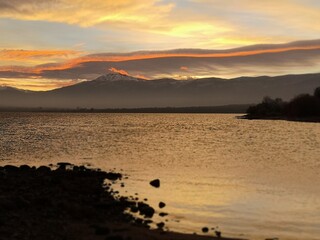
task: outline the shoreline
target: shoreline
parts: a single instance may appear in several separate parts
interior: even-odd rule
[[[162,222],[155,223],[151,220],[153,215],[158,214],[163,210],[156,209],[137,199],[119,196],[112,188],[112,183],[122,179],[122,173],[106,172],[97,169],[93,169],[82,166],[77,166],[67,163],[59,163],[58,166],[41,166],[37,168],[26,165],[18,166],[7,165],[0,168],[0,189],[1,193],[0,202],[1,211],[0,218],[0,236],[8,240],[14,239],[37,240],[49,239],[56,240],[64,239],[91,240],[98,240],[102,239],[109,240],[146,240],[150,239],[161,240],[167,239],[178,240],[204,240],[208,239],[237,240],[232,238],[219,237],[219,233],[212,232],[201,235],[172,232],[164,230],[165,226],[165,214]],[[155,224],[159,228],[150,230],[150,224]],[[137,218],[128,212],[128,208],[132,214],[136,212]]]
[[[320,119],[319,117],[301,118],[292,118],[284,116],[269,116],[271,117],[263,116],[256,116],[245,115],[237,117],[237,119],[254,120],[281,120],[285,121],[300,122],[318,123],[320,123]]]
[[[19,112],[42,113],[222,113],[231,114],[235,113],[240,114],[244,114],[249,106],[253,104],[228,104],[230,105],[206,106],[192,106],[178,107],[180,106],[172,107],[147,107],[125,108],[44,108],[40,107],[38,108],[16,107],[8,107],[0,106],[0,112]]]

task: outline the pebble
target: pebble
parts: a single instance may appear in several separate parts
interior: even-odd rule
[[[155,179],[151,181],[150,180],[150,185],[156,188],[159,188],[160,186],[160,180],[159,179]]]
[[[203,227],[202,230],[203,233],[207,233],[209,231],[208,227]]]
[[[158,204],[159,208],[163,208],[167,205],[163,202],[159,202],[159,206]]]

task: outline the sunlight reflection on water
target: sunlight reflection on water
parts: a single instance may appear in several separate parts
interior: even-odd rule
[[[81,164],[88,163],[106,170],[112,168],[121,169],[130,176],[124,189],[119,188],[123,194],[139,193],[140,198],[147,197],[152,205],[156,206],[160,200],[168,203],[164,211],[170,213],[168,225],[170,229],[188,232],[199,232],[203,226],[214,227],[218,224],[224,235],[260,239],[268,237],[278,237],[282,239],[320,239],[320,124],[279,121],[252,121],[235,119],[235,115],[203,114],[90,114],[0,113],[0,163],[29,164],[37,165],[65,161]],[[152,189],[147,182],[156,177],[161,179],[162,185],[160,189]]]

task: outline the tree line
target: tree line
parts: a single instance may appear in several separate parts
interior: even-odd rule
[[[320,118],[320,86],[314,90],[313,95],[307,94],[301,94],[295,97],[288,102],[284,101],[280,98],[273,99],[269,97],[264,97],[262,102],[254,106],[250,106],[247,110],[247,118],[286,118],[290,119],[309,118]]]

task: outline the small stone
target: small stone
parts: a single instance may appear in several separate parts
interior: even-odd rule
[[[66,162],[59,162],[56,164],[60,167],[61,166],[67,167],[65,166],[70,166],[73,164]]]
[[[131,209],[130,207],[131,212],[136,213],[139,211],[138,207],[136,206],[131,206]]]
[[[64,171],[68,168],[66,167],[70,167],[72,164],[65,162],[60,162],[58,163],[57,164],[58,168],[56,169],[59,171]]]
[[[166,205],[164,202],[159,202],[159,208],[164,208]]]
[[[120,173],[116,173],[110,172],[106,174],[106,178],[109,180],[113,181],[117,180],[122,178],[122,175]],[[116,182],[112,182],[114,183]]]
[[[20,168],[20,170],[24,171],[28,171],[31,170],[31,167],[27,165],[21,165]]]
[[[165,223],[161,222],[156,224],[159,229],[162,229],[165,225]]]
[[[52,170],[48,167],[44,166],[41,166],[37,168],[37,172],[43,173],[47,173],[51,171]]]
[[[217,230],[215,231],[216,237],[220,238],[221,236],[221,232]]]
[[[5,171],[10,172],[16,172],[20,169],[18,167],[11,165],[5,165],[4,168]]]
[[[153,221],[149,219],[147,221],[146,219],[143,223],[147,225],[151,224],[152,222],[153,224]]]
[[[158,216],[163,217],[168,215],[168,213],[162,212],[158,214],[160,215]]]
[[[153,208],[146,204],[142,202],[140,202],[138,203],[138,207],[140,214],[141,215],[142,215],[148,218],[152,218],[155,212],[155,210]]]
[[[203,227],[202,230],[203,233],[207,233],[209,231],[208,227]]]
[[[160,180],[159,179],[155,179],[151,181],[150,180],[150,185],[156,188],[159,188],[160,186]]]

